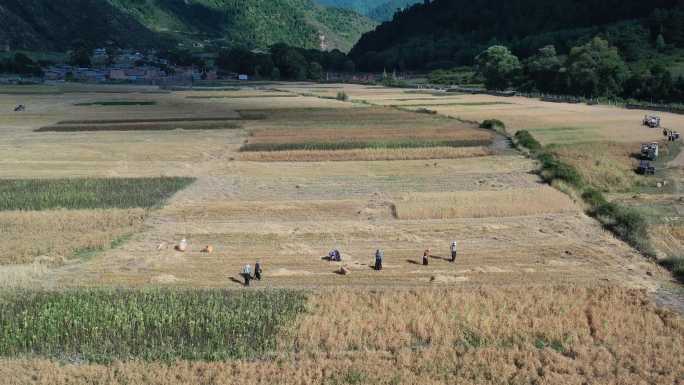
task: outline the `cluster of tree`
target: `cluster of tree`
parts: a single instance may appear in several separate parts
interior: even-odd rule
[[[277,44],[271,47],[270,52],[266,52],[237,48],[221,51],[216,61],[216,65],[220,71],[245,74],[258,78],[298,80],[323,80],[325,71],[346,72],[355,72],[354,63],[343,53],[337,50],[327,52],[317,50],[292,47],[284,44]]]
[[[380,25],[375,31],[365,34],[350,53],[358,68],[369,71],[380,71],[384,68],[404,70],[425,70],[473,64],[475,56],[488,47],[496,44],[507,45],[520,57],[532,56],[537,50],[548,45],[555,45],[560,54],[568,54],[571,48],[601,34],[632,60],[654,44],[684,46],[684,6],[677,7],[678,0],[653,0],[647,2],[640,0],[558,0],[551,2],[543,0],[435,0],[414,5],[397,13],[391,22]]]
[[[566,57],[559,56],[554,46],[543,47],[534,55],[522,61],[506,47],[499,45],[492,46],[476,57],[476,67],[479,74],[483,78],[487,88],[499,90],[514,87],[524,91],[530,91],[591,97],[618,97],[665,102],[681,101],[684,96],[684,78],[674,79],[668,70],[659,65],[645,70],[631,70],[616,47],[610,45],[608,41],[600,37],[596,37],[585,44],[573,47]]]
[[[187,50],[181,49],[172,49],[170,50],[163,50],[158,53],[159,57],[166,60],[171,64],[175,66],[188,67],[207,68],[207,63],[205,59]]]
[[[4,60],[0,59],[0,73],[9,73],[33,76],[42,76],[43,72],[40,64],[34,61],[29,57],[22,53],[17,53],[13,56]]]

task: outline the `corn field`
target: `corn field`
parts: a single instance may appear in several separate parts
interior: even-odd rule
[[[180,290],[150,289],[146,290],[83,289],[63,292],[20,291],[0,293],[0,355],[10,357],[25,355],[94,362],[107,362],[133,359],[171,361],[178,359],[211,361],[261,356],[276,349],[276,337],[280,330],[292,322],[298,314],[304,310],[305,297],[303,293],[283,290],[275,291],[243,292],[219,290]]]
[[[67,209],[136,208],[151,208],[158,207],[174,194],[194,182],[194,178],[168,177],[157,178],[104,178],[100,179],[90,178],[62,179],[16,179],[0,180],[0,211],[19,210],[45,210],[62,208]]]

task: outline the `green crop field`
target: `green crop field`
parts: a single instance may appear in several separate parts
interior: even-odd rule
[[[115,290],[99,289],[54,292],[18,291],[0,293],[0,356],[27,355],[60,358],[78,358],[93,362],[108,362],[114,360],[134,359],[170,361],[180,359],[213,361],[234,358],[258,357],[275,349],[277,333],[303,311],[305,296],[299,292],[281,290],[252,292],[185,290]]]
[[[85,179],[0,180],[0,211],[17,210],[45,210],[62,208],[67,209],[131,208],[150,208],[157,207],[178,191],[192,183],[195,179],[189,178],[119,178]]]

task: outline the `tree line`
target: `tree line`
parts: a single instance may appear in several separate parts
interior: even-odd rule
[[[572,48],[567,56],[560,56],[553,45],[545,46],[528,58],[521,60],[505,46],[497,45],[490,47],[475,58],[477,73],[488,89],[504,90],[512,87],[522,91],[581,96],[586,97],[621,97],[629,99],[648,100],[668,103],[684,101],[684,77],[674,78],[668,70],[659,64],[639,69],[630,69],[617,48],[601,37],[596,37],[586,43]]]
[[[355,66],[352,60],[339,50],[325,51],[292,47],[285,44],[275,44],[270,48],[269,52],[252,50],[244,48],[236,48],[220,51],[216,60],[216,66],[220,71],[245,74],[258,78],[266,78],[276,80],[280,79],[287,80],[323,80],[325,71],[330,71],[351,73],[355,71]]]

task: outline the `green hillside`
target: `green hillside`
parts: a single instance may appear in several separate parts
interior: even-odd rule
[[[178,42],[212,42],[218,45],[257,47],[266,47],[279,42],[294,46],[309,48],[320,48],[322,39],[326,44],[326,48],[348,50],[364,32],[371,30],[376,25],[371,20],[349,11],[329,8],[314,4],[311,0],[156,0],[34,0],[27,2],[20,0],[4,0],[0,6],[0,23],[7,27],[0,28],[0,43],[7,42],[14,49],[55,50],[67,49],[82,41],[92,45],[100,45],[110,41],[121,47],[140,47],[174,45]]]
[[[421,0],[316,0],[321,4],[329,6],[353,10],[358,13],[367,16],[376,21],[386,21],[391,20],[397,9],[403,9],[411,5],[421,2]]]
[[[475,56],[491,45],[502,44],[509,46],[521,57],[531,56],[540,48],[550,44],[554,44],[561,54],[567,54],[570,48],[589,39],[598,34],[603,34],[627,56],[641,55],[638,48],[654,44],[657,36],[662,33],[667,44],[677,45],[684,40],[679,15],[662,16],[663,21],[656,20],[659,16],[658,9],[671,9],[676,6],[678,0],[655,0],[648,2],[637,0],[559,0],[551,2],[543,0],[435,0],[430,3],[416,5],[397,14],[391,22],[382,24],[372,32],[365,34],[350,53],[360,69],[378,71],[388,68],[419,70],[451,67],[461,65],[471,65]]]

